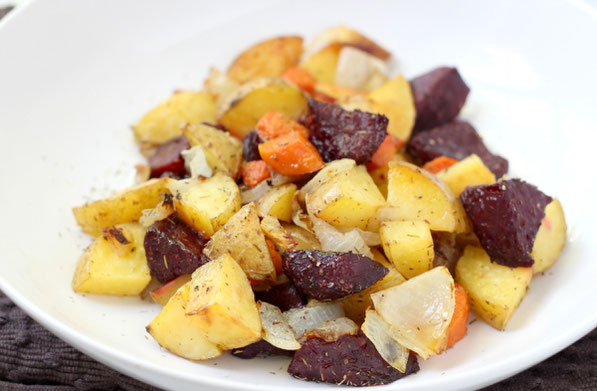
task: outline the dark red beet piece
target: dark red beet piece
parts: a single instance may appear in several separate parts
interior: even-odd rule
[[[380,264],[363,255],[348,253],[322,252],[315,250],[286,251],[283,255],[283,270],[301,292],[312,298],[319,300],[335,300],[351,294],[357,293],[372,285],[387,274],[388,270]]]
[[[255,130],[248,132],[243,139],[243,157],[245,161],[249,161],[262,160],[258,149],[258,145],[262,142],[258,134]]]
[[[310,115],[303,121],[309,129],[311,135],[310,140],[320,153],[326,162],[344,158],[354,159],[359,164],[368,163],[387,135],[388,118],[383,115],[364,112],[359,110],[349,111],[345,110],[338,105],[326,103],[310,98],[309,103]]]
[[[187,225],[175,215],[168,218],[159,221],[151,225],[148,229],[144,239],[144,244],[148,265],[152,275],[156,277],[160,282],[165,283],[180,275],[192,273],[195,269],[210,261],[202,252],[207,240],[200,234]]]
[[[465,102],[470,90],[462,79],[456,68],[448,67],[440,67],[415,78],[410,82],[416,108],[416,119],[413,132],[416,133],[420,131],[433,128],[453,120],[457,116]]]
[[[151,170],[150,176],[153,178],[162,176],[163,173],[169,172],[176,176],[181,177],[185,175],[184,161],[181,152],[191,147],[188,140],[184,135],[170,140],[158,147],[154,153],[149,159],[149,163]]]
[[[274,305],[280,308],[281,311],[286,311],[293,308],[299,308],[306,304],[306,301],[302,294],[300,293],[292,282],[289,282],[274,286],[267,291],[255,292],[255,296],[256,300],[260,300]]]
[[[357,335],[343,335],[337,341],[329,343],[319,338],[311,338],[301,344],[301,348],[297,350],[289,366],[288,371],[294,377],[305,380],[352,386],[369,386],[387,384],[418,371],[419,367],[416,356],[411,351],[405,373],[400,372],[391,366],[380,356],[372,342],[361,332]]]
[[[487,148],[477,132],[468,122],[456,120],[428,131],[419,133],[411,137],[407,147],[407,151],[414,161],[421,165],[438,157],[443,156],[449,157],[454,159],[461,160],[472,154],[477,154],[490,170],[495,174],[498,179],[508,172],[508,161],[497,155],[493,155]]]
[[[530,255],[538,229],[545,214],[545,206],[551,202],[552,198],[544,194],[534,186],[518,179],[514,179],[487,185],[467,187],[460,196],[463,206],[472,222],[474,231],[483,247],[489,255],[493,262],[510,267],[531,267],[534,262]]]
[[[281,349],[276,347],[272,345],[268,342],[262,339],[257,342],[251,344],[244,347],[232,350],[231,353],[234,356],[243,359],[251,359],[257,357],[265,357],[273,355],[279,355],[292,356],[294,352]]]

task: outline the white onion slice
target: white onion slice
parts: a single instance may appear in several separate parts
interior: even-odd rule
[[[283,313],[291,328],[294,330],[296,338],[299,339],[306,333],[323,324],[324,322],[336,319],[345,316],[342,303],[321,303],[317,302],[304,307],[291,309]]]
[[[384,61],[362,50],[349,46],[345,46],[340,51],[337,64],[334,84],[356,90],[366,90],[368,87],[377,88],[380,81],[382,85],[387,76],[387,66]]]
[[[323,251],[338,252],[349,252],[363,255],[373,259],[373,255],[371,252],[370,248],[365,242],[360,234],[357,230],[353,229],[347,232],[341,232],[333,226],[322,220],[311,215],[309,216],[312,223],[314,233],[320,242]]]
[[[241,201],[242,205],[257,201],[271,189],[271,187],[267,180],[264,180],[254,187],[246,189],[241,191]]]
[[[146,228],[150,226],[156,222],[164,219],[168,217],[174,213],[174,208],[172,202],[166,202],[168,203],[162,201],[155,207],[151,209],[146,209],[142,211],[142,215],[138,222]]]
[[[200,178],[191,178],[178,180],[170,178],[166,178],[166,186],[169,192],[175,197],[186,192],[187,191],[202,182]]]
[[[182,151],[181,154],[185,162],[185,166],[186,170],[190,173],[193,178],[200,176],[205,177],[210,177],[214,174],[211,168],[208,164],[202,147],[197,145],[187,150]]]
[[[409,350],[392,337],[390,333],[390,325],[379,316],[375,310],[370,309],[366,311],[365,320],[361,327],[362,331],[374,345],[379,353],[386,362],[396,369],[403,373],[405,372],[409,356]]]
[[[361,237],[365,243],[369,246],[376,246],[381,245],[381,240],[379,234],[375,232],[366,231],[359,228],[352,228],[338,227],[334,227],[339,231],[343,233],[349,232],[355,230]]]
[[[257,304],[262,326],[262,338],[274,346],[286,350],[298,350],[301,345],[297,340],[293,329],[289,326],[288,322],[278,307],[268,303],[259,301]]]
[[[336,319],[328,321],[310,331],[309,335],[325,340],[327,342],[335,342],[340,337],[344,335],[355,335],[358,333],[359,329],[358,325],[353,321],[346,317],[341,317]]]
[[[407,348],[414,351],[424,359],[442,352],[447,347],[448,328],[453,315],[455,303],[453,279],[447,268],[441,266],[414,277],[399,285],[371,294],[371,298],[377,312],[391,327],[393,337],[401,344]]]

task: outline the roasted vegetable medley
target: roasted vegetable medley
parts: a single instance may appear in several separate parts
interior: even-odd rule
[[[469,308],[492,327],[503,331],[527,292],[532,278],[554,264],[566,243],[566,225],[561,203],[523,180],[508,178],[508,160],[491,152],[472,125],[458,117],[470,90],[456,68],[442,66],[410,80],[388,76],[389,52],[357,31],[341,26],[326,30],[307,46],[299,36],[287,36],[264,41],[242,52],[224,73],[212,68],[201,91],[179,91],[147,113],[132,129],[148,165],[139,166],[139,184],[117,194],[73,209],[79,227],[96,238],[80,258],[72,280],[75,292],[123,296],[147,293],[163,309],[146,329],[161,347],[190,360],[210,360],[228,351],[241,359],[272,355],[291,356],[288,372],[298,379],[356,386],[387,384],[419,370],[418,360],[444,353],[467,334]]]

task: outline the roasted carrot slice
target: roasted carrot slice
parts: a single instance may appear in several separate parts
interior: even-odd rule
[[[262,140],[266,141],[291,132],[296,131],[300,132],[305,138],[309,138],[309,132],[307,128],[281,113],[274,111],[269,111],[261,117],[256,126],[256,130]]]
[[[282,266],[282,258],[280,254],[277,250],[274,243],[270,240],[266,238],[266,243],[273,263],[275,268],[276,274],[279,275],[284,273]]]
[[[448,168],[457,163],[458,163],[458,160],[444,156],[440,156],[424,164],[423,168],[433,174],[438,173],[438,172]]]
[[[252,187],[256,186],[264,180],[270,177],[271,175],[266,163],[262,160],[246,162],[242,169],[242,175],[243,181],[247,186]]]
[[[388,134],[371,159],[367,164],[367,168],[370,170],[382,167],[386,165],[392,158],[396,152],[400,148],[405,144],[402,141],[389,134]]]
[[[316,79],[306,70],[300,67],[296,66],[290,68],[285,71],[282,77],[292,83],[299,87],[300,89],[308,92],[312,92],[316,83]]]
[[[469,313],[469,307],[468,294],[462,286],[456,283],[455,286],[455,304],[454,313],[448,329],[448,341],[447,348],[454,346],[454,344],[460,340],[466,335]]]
[[[274,170],[280,174],[289,176],[306,174],[317,171],[323,167],[324,163],[321,156],[315,147],[298,130],[282,135],[263,143],[258,146],[261,158]]]

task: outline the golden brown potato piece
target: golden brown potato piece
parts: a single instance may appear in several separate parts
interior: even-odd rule
[[[191,186],[180,193],[176,193],[173,197],[175,208],[180,218],[196,230],[208,237],[212,235],[226,223],[230,217],[240,209],[241,204],[239,188],[232,178],[222,173],[217,173],[211,178],[197,181],[197,184]]]
[[[290,183],[276,187],[275,187],[270,190],[259,199],[256,204],[258,213],[260,217],[264,217],[268,215],[275,217],[282,221],[291,222],[292,220],[292,204],[294,195],[297,190],[297,185]]]
[[[338,43],[333,43],[328,45],[317,52],[311,55],[300,63],[300,66],[306,70],[319,82],[333,84],[335,80],[336,71],[339,55],[343,45]]]
[[[126,223],[105,229],[103,234],[94,241],[85,251],[79,260],[74,275],[72,284],[74,292],[81,293],[86,293],[123,296],[132,296],[140,294],[151,281],[150,271],[148,267],[143,244],[146,229],[137,223]]]
[[[260,225],[261,229],[266,237],[272,241],[282,253],[286,251],[291,251],[295,249],[298,245],[297,241],[293,239],[292,235],[287,231],[286,231],[277,218],[270,215],[267,215],[262,218]]]
[[[399,75],[368,94],[368,99],[372,112],[384,114],[389,119],[388,128],[388,133],[404,141],[408,140],[413,128],[416,114],[413,95],[409,83],[403,76]]]
[[[450,187],[454,195],[458,197],[466,187],[480,185],[495,183],[496,179],[495,176],[477,155],[473,154],[462,160],[450,167],[437,173],[436,176]]]
[[[388,190],[388,172],[389,168],[387,164],[382,167],[375,168],[369,171],[369,173],[375,183],[382,194],[384,198],[387,198]],[[407,161],[406,156],[402,153],[396,153],[390,161],[394,162]]]
[[[205,320],[199,317],[186,315],[186,310],[191,288],[191,281],[182,286],[168,302],[159,314],[146,328],[149,334],[163,347],[178,356],[192,360],[204,360],[216,357],[222,354],[222,350],[218,346],[207,339],[206,334],[199,325]]]
[[[434,247],[433,240],[429,227],[425,222],[419,221],[388,221],[382,223],[379,233],[383,248],[385,253],[398,271],[408,279],[425,272],[429,270],[433,267],[434,253]]]
[[[346,109],[349,110],[359,109],[363,111],[370,111],[368,106],[365,106],[366,102],[366,96],[363,92],[329,83],[320,82],[316,84],[315,89],[319,92],[336,99],[341,106]],[[365,103],[361,102],[365,101]]]
[[[373,259],[381,264],[388,269],[388,273],[380,280],[368,288],[358,293],[354,294],[342,299],[343,306],[346,316],[359,324],[363,322],[367,308],[369,307],[373,307],[373,303],[371,299],[371,294],[383,290],[396,286],[402,283],[406,280],[396,269],[392,263],[388,261],[380,251],[376,249],[372,249]]]
[[[202,266],[193,273],[188,301],[186,307],[186,313],[189,318],[198,318],[197,327],[204,332],[208,340],[222,349],[230,349],[239,348],[257,341],[261,338],[261,323],[253,292],[249,280],[237,262],[229,254],[225,254]]]
[[[302,49],[303,42],[302,38],[297,36],[284,36],[267,40],[259,43],[241,53],[233,62],[230,66],[227,73],[230,78],[240,83],[244,83],[250,80],[260,77],[281,77],[285,70],[295,65],[298,61],[302,53]]]
[[[533,273],[532,268],[512,268],[492,262],[487,254],[482,248],[467,246],[464,251],[456,266],[456,280],[468,293],[471,307],[483,320],[498,330],[503,330],[524,297],[528,289]]]
[[[191,280],[191,274],[184,274],[179,276],[158,288],[150,292],[151,298],[158,304],[165,307],[168,302],[180,288]]]
[[[283,228],[289,233],[294,240],[298,243],[294,250],[321,250],[321,245],[316,237],[313,233],[306,230],[293,224],[282,224]]]
[[[108,227],[119,224],[138,221],[142,215],[143,210],[152,208],[161,202],[163,193],[168,192],[165,179],[153,179],[118,193],[105,199],[89,203],[82,206],[73,208],[73,212],[78,225],[87,233],[96,236],[100,234],[102,229]]]
[[[165,101],[160,104],[147,113],[137,124],[132,127],[137,141],[152,144],[161,144],[169,140],[182,134],[181,127],[184,123],[198,123],[205,122],[214,123],[216,119],[217,111],[216,103],[210,94],[203,92],[177,92]]]
[[[241,208],[237,213],[233,215],[221,229],[215,233],[204,249],[204,254],[213,259],[219,257],[224,254],[230,254],[239,264],[249,278],[258,281],[268,280],[272,281],[276,281],[276,275],[275,268],[266,244],[265,237],[261,229],[258,215],[254,203],[249,203]]]
[[[531,255],[534,261],[533,270],[534,274],[540,273],[546,270],[553,265],[558,258],[564,247],[566,242],[566,236],[567,226],[563,210],[561,204],[558,199],[552,199],[554,200],[545,207],[545,216],[536,235]]]
[[[365,229],[371,217],[375,215],[377,208],[386,202],[373,181],[364,166],[357,166],[352,169],[340,173],[334,176],[306,196],[306,204],[309,211],[319,218],[335,226]]]
[[[201,124],[188,124],[183,127],[183,133],[189,140],[191,146],[201,146],[208,164],[214,172],[221,171],[234,178],[238,175],[241,167],[243,150],[242,142],[235,138],[226,132],[209,125]]]
[[[309,47],[319,46],[332,43],[336,43],[357,48],[373,55],[385,61],[391,57],[391,53],[376,43],[359,32],[343,25],[339,25],[328,29],[319,34],[312,42]]]
[[[235,135],[241,138],[254,129],[259,119],[269,111],[277,111],[295,120],[307,111],[307,100],[301,91],[295,86],[281,79],[266,79],[262,78],[252,80],[240,87],[237,91],[230,95],[228,99],[221,107],[219,113],[219,123]]]
[[[414,221],[426,221],[432,230],[452,232],[470,232],[470,227],[467,216],[460,202],[443,182],[439,181],[435,176],[416,166],[405,162],[390,162],[388,174],[388,192],[387,201],[394,209],[396,213],[391,219]]]

